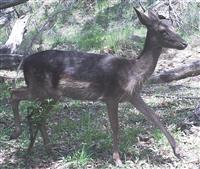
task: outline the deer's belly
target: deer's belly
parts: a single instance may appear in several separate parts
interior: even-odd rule
[[[58,92],[60,96],[69,97],[73,99],[82,100],[94,100],[103,99],[103,93],[101,89],[95,84],[91,82],[78,81],[67,79],[62,79],[59,81],[58,88]]]

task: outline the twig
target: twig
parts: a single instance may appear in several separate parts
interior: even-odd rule
[[[171,4],[171,0],[168,0],[169,8],[168,7],[169,12],[168,10],[169,14],[169,18],[173,24],[173,20],[171,16],[171,11],[172,9]]]
[[[173,14],[175,18],[175,20],[179,28],[181,27],[181,23],[178,22],[180,22],[176,13],[173,9],[172,4],[171,6],[171,1],[169,0],[169,9]]]
[[[20,15],[16,9],[17,8],[14,8],[14,12],[15,12],[18,18],[20,18]]]
[[[21,67],[24,60],[23,58],[20,62],[18,68],[17,66],[17,71],[16,75],[14,79],[14,89],[16,86],[16,81],[17,81],[19,76],[17,75],[19,75],[19,71]]]

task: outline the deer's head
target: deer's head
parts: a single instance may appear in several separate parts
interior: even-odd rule
[[[148,12],[148,16],[143,13],[139,12],[136,8],[135,10],[139,19],[141,23],[147,27],[148,31],[155,35],[158,45],[160,45],[162,47],[179,49],[180,50],[184,49],[188,46],[187,45],[186,41],[181,38],[177,33],[173,31],[172,26],[166,23],[165,20],[166,19],[160,19],[159,16],[150,10]]]

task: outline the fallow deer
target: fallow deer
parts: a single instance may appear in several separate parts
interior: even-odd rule
[[[140,93],[143,83],[149,78],[154,71],[163,47],[168,48],[172,48],[181,50],[186,48],[187,44],[179,35],[172,31],[168,25],[153,12],[149,9],[148,16],[135,9],[137,15],[140,21],[147,29],[147,34],[143,50],[137,59],[128,59],[112,55],[87,53],[72,51],[49,50],[36,53],[27,57],[24,61],[23,65],[23,69],[25,80],[27,87],[20,88],[12,90],[11,102],[14,114],[15,125],[15,129],[11,136],[11,139],[17,138],[21,134],[20,123],[20,116],[18,110],[18,105],[21,100],[26,100],[39,99],[41,102],[48,98],[53,98],[54,100],[58,100],[63,97],[68,97],[80,100],[93,100],[91,101],[101,100],[106,103],[107,107],[108,115],[111,126],[113,139],[113,158],[117,166],[122,164],[119,153],[119,143],[118,106],[119,102],[130,102],[139,111],[151,122],[157,126],[167,138],[172,148],[175,155],[177,156],[175,140],[160,121],[158,116],[153,111],[143,100]],[[47,136],[44,124],[41,126],[43,134]],[[48,144],[48,139],[44,142]]]

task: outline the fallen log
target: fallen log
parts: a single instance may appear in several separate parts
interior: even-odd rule
[[[179,67],[168,71],[163,72],[157,75],[153,75],[149,80],[150,83],[166,83],[171,82],[175,80],[178,80],[183,79],[188,77],[192,77],[195,76],[200,75],[200,61],[195,61],[190,64]]]
[[[16,70],[23,59],[24,58],[23,55],[15,54],[0,54],[0,69],[12,70]]]

